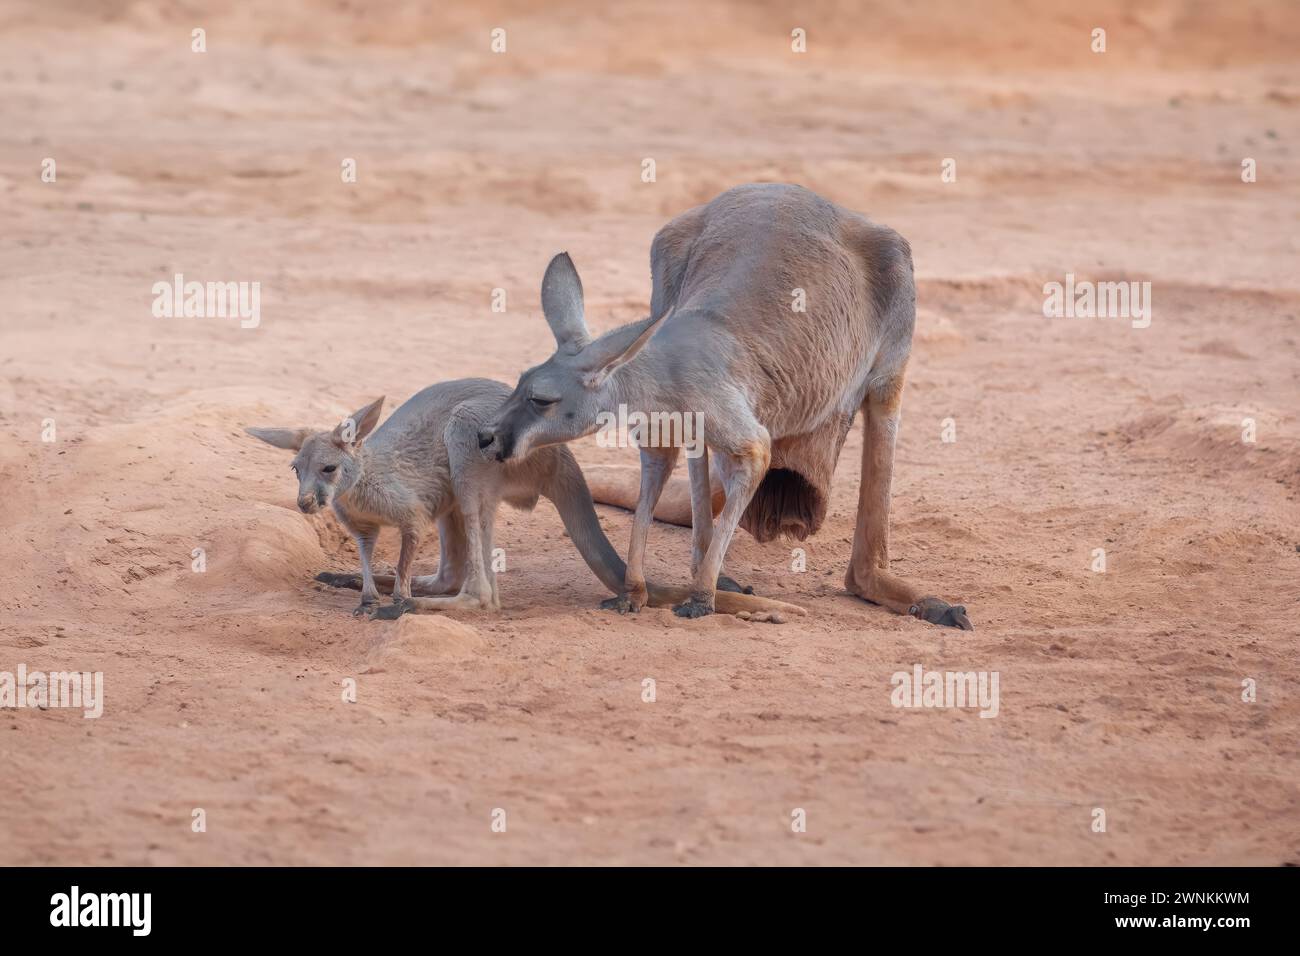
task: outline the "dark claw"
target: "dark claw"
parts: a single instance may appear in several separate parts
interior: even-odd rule
[[[960,605],[953,606],[937,598],[929,597],[923,599],[909,609],[909,614],[927,622],[942,626],[953,627],[968,631],[975,630],[967,614],[965,607]]]
[[[354,609],[353,614],[354,617],[370,616],[378,606],[378,601],[371,601],[363,601]]]
[[[715,613],[711,603],[693,598],[688,601],[674,607],[673,611],[676,616],[694,619]]]
[[[746,594],[755,594],[753,586],[743,586],[727,575],[719,575],[717,582],[717,590]]]
[[[396,620],[413,608],[412,603],[404,599],[394,601],[393,603],[375,608],[370,614],[370,620]]]
[[[610,610],[614,610],[621,614],[634,613],[638,612],[640,608],[632,603],[628,596],[624,595],[619,595],[603,600],[600,605],[600,609]]]

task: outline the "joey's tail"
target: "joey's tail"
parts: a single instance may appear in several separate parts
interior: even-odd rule
[[[565,528],[585,562],[600,581],[614,594],[623,592],[626,566],[604,533],[595,511],[591,494],[582,472],[569,450],[561,446],[555,470],[542,493],[555,504]],[[723,613],[762,612],[805,615],[805,609],[796,605],[746,594],[719,590],[715,596],[715,609]],[[664,587],[647,581],[648,603],[652,606],[669,606],[685,602],[689,597],[689,589],[684,587]]]

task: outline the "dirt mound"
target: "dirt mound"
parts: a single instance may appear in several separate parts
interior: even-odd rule
[[[1300,489],[1300,433],[1295,416],[1279,409],[1213,404],[1175,407],[1165,410],[1154,410],[1122,424],[1106,436],[1130,454],[1159,457],[1171,463],[1179,462],[1197,472],[1255,471],[1295,489]]]
[[[380,632],[375,638],[376,644],[367,656],[368,663],[392,669],[423,669],[430,661],[466,659],[482,653],[488,645],[476,628],[467,622],[440,613],[404,615],[395,622],[372,622],[367,630]]]

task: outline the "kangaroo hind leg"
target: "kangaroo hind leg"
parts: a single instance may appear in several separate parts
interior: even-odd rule
[[[901,374],[882,389],[869,391],[861,406],[864,422],[862,461],[858,508],[852,554],[845,578],[846,589],[864,599],[902,614],[909,614],[932,623],[968,630],[974,630],[963,606],[950,604],[936,597],[925,597],[919,588],[889,571],[889,522],[892,476],[897,431],[900,419],[903,379]]]

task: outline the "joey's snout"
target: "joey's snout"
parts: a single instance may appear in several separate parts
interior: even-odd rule
[[[297,505],[304,514],[315,514],[328,506],[333,498],[328,488],[318,486],[300,489],[297,499]]]
[[[478,448],[486,454],[494,454],[495,460],[503,462],[511,458],[514,451],[514,437],[513,433],[498,426],[489,425],[477,431]]]

